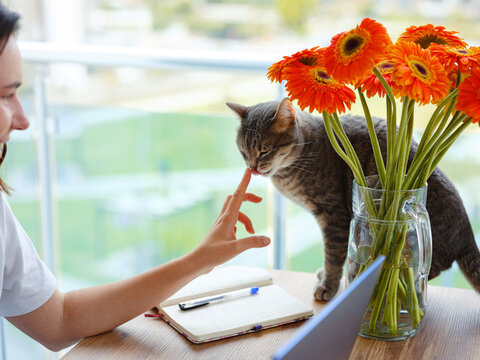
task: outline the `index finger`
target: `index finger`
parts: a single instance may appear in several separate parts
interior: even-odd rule
[[[233,194],[231,199],[226,209],[226,214],[237,213],[242,205],[243,199],[251,178],[251,171],[247,168],[244,173],[242,180]]]

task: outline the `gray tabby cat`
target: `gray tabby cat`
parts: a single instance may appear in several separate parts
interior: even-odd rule
[[[233,103],[226,104],[241,117],[241,125],[238,130],[237,145],[247,165],[254,173],[270,177],[273,184],[281,193],[311,212],[321,228],[324,238],[325,267],[319,270],[317,274],[319,280],[314,291],[315,298],[319,300],[330,300],[337,291],[347,253],[347,244],[349,232],[349,225],[352,215],[351,203],[353,174],[344,161],[336,154],[327,137],[322,118],[294,109],[289,98],[280,101],[262,103],[249,107]],[[433,249],[432,263],[429,279],[435,278],[455,261],[476,291],[480,293],[480,255],[467,214],[461,199],[454,186],[442,171],[437,168],[428,180],[428,192],[427,209],[431,218]],[[365,121],[362,117],[342,116],[342,124],[360,159],[365,175],[377,174],[376,167]],[[384,155],[386,144],[386,124],[383,120],[374,119],[376,131]],[[418,145],[412,144],[410,161]]]

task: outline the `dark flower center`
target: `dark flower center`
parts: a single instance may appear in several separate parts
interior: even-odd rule
[[[299,62],[300,62],[305,65],[310,66],[315,66],[317,62],[317,59],[314,57],[310,57],[306,56],[301,58],[300,57]]]
[[[466,50],[457,50],[457,53],[464,54],[468,54],[468,51]]]
[[[360,36],[356,35],[358,36],[353,36],[347,39],[344,43],[343,49],[346,55],[351,55],[358,51],[358,50],[364,43],[364,38]]]
[[[380,70],[388,70],[393,69],[394,66],[393,63],[390,63],[386,62],[379,65]]]
[[[317,78],[324,80],[330,80],[331,78],[326,72],[322,71],[317,71],[316,76],[317,74]]]
[[[440,37],[436,35],[429,34],[419,38],[414,42],[418,44],[424,49],[426,49],[431,45],[429,44],[434,43],[442,45],[446,45],[447,44],[445,40]]]
[[[424,76],[427,75],[427,71],[421,64],[417,63],[414,64],[414,65],[417,70],[420,74]]]
[[[324,84],[327,85],[331,85],[335,83],[335,81],[323,68],[319,67],[319,68],[312,69],[310,70],[310,74],[314,80],[318,83]]]

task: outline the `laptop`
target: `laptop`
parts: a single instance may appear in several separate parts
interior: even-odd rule
[[[273,360],[301,360],[316,359],[341,360],[348,359],[352,350],[371,296],[385,258],[383,255],[378,258],[356,279],[342,293],[337,295],[323,308],[321,312],[305,322],[294,336],[275,352]]]

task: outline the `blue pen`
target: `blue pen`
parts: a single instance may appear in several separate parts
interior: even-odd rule
[[[239,298],[254,295],[259,292],[259,287],[248,288],[239,290],[224,294],[212,297],[204,298],[199,299],[183,303],[178,304],[179,308],[184,311],[190,310],[211,304]]]

